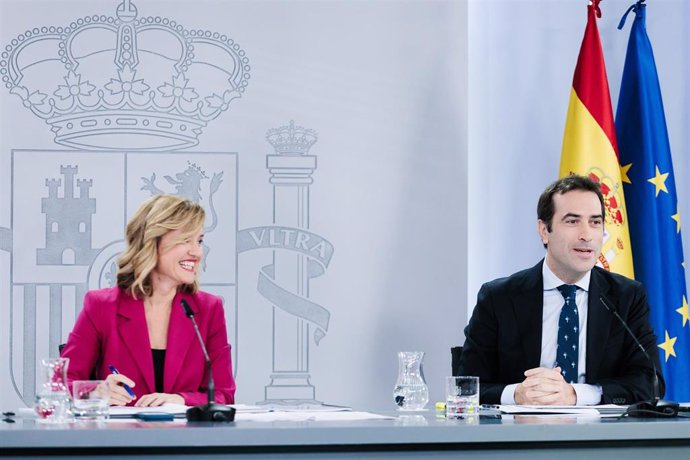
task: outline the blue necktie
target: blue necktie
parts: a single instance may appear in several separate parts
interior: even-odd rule
[[[577,286],[573,285],[562,285],[558,287],[565,300],[565,303],[562,308],[559,320],[558,338],[557,347],[557,357],[556,361],[566,382],[571,383],[577,383],[578,379],[578,362],[579,354],[578,350],[579,340],[579,319],[576,301],[576,294]]]

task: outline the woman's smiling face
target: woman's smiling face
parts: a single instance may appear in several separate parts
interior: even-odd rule
[[[155,285],[170,284],[177,286],[185,284],[191,284],[196,280],[197,271],[203,255],[202,245],[203,241],[203,228],[201,228],[186,237],[182,237],[186,232],[180,229],[170,231],[162,236],[158,244],[158,257],[157,264],[152,273]]]

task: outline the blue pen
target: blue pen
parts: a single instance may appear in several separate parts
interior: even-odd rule
[[[132,389],[131,389],[129,385],[122,383],[122,384],[124,388],[128,393],[131,397],[136,398],[136,396]],[[120,374],[118,370],[112,365],[108,365],[109,370],[114,374]]]

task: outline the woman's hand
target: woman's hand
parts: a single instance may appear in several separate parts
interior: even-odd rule
[[[122,374],[109,374],[105,380],[108,383],[110,392],[110,405],[120,406],[124,406],[130,403],[136,396],[132,397],[123,386],[125,384],[131,388],[136,385],[134,381]]]
[[[134,406],[143,407],[153,407],[162,405],[166,403],[179,404],[184,405],[185,403],[184,399],[181,395],[177,394],[157,393],[153,393],[142,396]]]

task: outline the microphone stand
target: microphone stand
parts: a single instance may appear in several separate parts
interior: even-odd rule
[[[207,404],[199,405],[189,408],[186,412],[186,417],[187,421],[196,422],[230,422],[234,421],[236,409],[234,408],[215,403],[215,386],[212,371],[211,361],[194,317],[193,311],[186,300],[182,299],[181,303],[187,317],[191,319],[195,332],[205,358],[207,372],[209,377],[207,387]]]
[[[660,399],[659,382],[657,370],[654,360],[649,355],[638,339],[617,311],[601,296],[599,299],[603,306],[617,318],[642,352],[652,365],[654,374],[653,383],[653,400],[643,401],[629,405],[624,415],[636,417],[663,418],[669,418],[678,416],[679,405],[677,402],[669,401]]]

